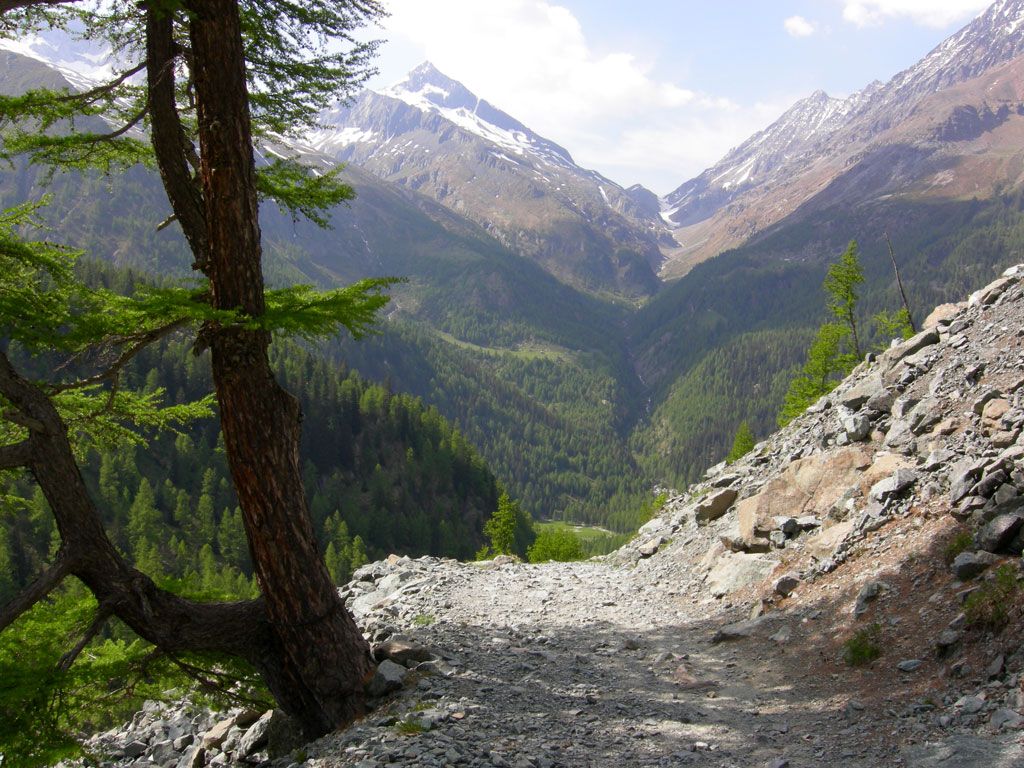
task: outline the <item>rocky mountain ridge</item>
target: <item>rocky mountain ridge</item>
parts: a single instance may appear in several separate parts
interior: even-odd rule
[[[364,721],[303,748],[289,742],[287,724],[270,713],[231,713],[215,717],[181,705],[148,708],[126,727],[94,738],[91,746],[110,755],[103,764],[193,768],[204,765],[413,766],[807,766],[816,765],[1007,768],[1024,760],[1024,619],[1021,595],[1024,510],[1024,270],[1021,264],[961,303],[936,308],[920,334],[863,363],[840,387],[734,464],[712,467],[703,481],[674,497],[621,551],[589,562],[528,566],[506,558],[480,563],[394,557],[363,567],[342,593],[377,651],[379,707]],[[1001,609],[1000,624],[982,608]]]
[[[917,130],[924,114],[940,122],[953,118],[959,109],[983,111],[993,98],[989,88],[999,82],[994,72],[1024,55],[1024,1],[999,0],[956,34],[947,39],[918,62],[883,84],[876,82],[844,99],[834,99],[819,91],[796,104],[774,123],[726,155],[721,161],[663,198],[664,220],[677,228],[673,234],[682,246],[668,256],[662,275],[677,276],[703,260],[744,242],[798,212],[822,208],[835,202],[832,186],[855,188],[849,200],[861,204],[887,194],[915,195],[930,184],[932,194],[956,199],[964,193],[959,186],[945,187],[946,175],[957,172],[957,164],[978,154],[1001,155],[1006,147],[960,146],[960,135]],[[988,168],[991,179],[965,172],[971,183],[982,181],[976,194],[991,195],[994,187],[1005,190],[1019,184],[1019,174]],[[1014,94],[1006,109],[1015,113],[1019,102]],[[942,95],[955,92],[958,100],[952,103]],[[992,109],[1000,110],[1002,101],[998,95]]]

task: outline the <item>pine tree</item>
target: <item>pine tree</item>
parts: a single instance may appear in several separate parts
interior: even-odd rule
[[[827,294],[827,306],[833,315],[848,331],[854,359],[859,360],[862,356],[862,352],[858,330],[857,305],[859,300],[857,289],[864,281],[863,270],[859,260],[858,244],[852,240],[837,262],[829,266],[823,286]]]
[[[748,422],[745,419],[740,425],[735,435],[732,446],[726,458],[726,462],[730,464],[738,460],[751,451],[754,447],[756,443],[755,439]]]
[[[116,362],[91,383],[62,384],[63,398],[26,380],[0,352],[0,391],[20,427],[4,430],[0,469],[27,466],[46,495],[62,536],[61,554],[32,590],[0,611],[0,632],[73,573],[89,586],[99,603],[160,649],[226,653],[255,665],[282,707],[297,719],[307,736],[317,736],[363,713],[362,683],[372,669],[369,648],[339,598],[317,549],[297,461],[300,413],[298,404],[276,381],[266,352],[274,331],[316,338],[336,333],[340,325],[358,335],[372,323],[388,281],[367,281],[321,295],[302,285],[270,293],[264,289],[258,215],[260,196],[272,198],[291,213],[325,225],[324,211],[353,195],[335,174],[312,173],[295,160],[274,161],[256,173],[253,137],[301,134],[340,92],[356,88],[367,78],[374,44],[353,43],[353,29],[383,14],[377,2],[240,3],[236,0],[174,0],[144,3],[94,3],[65,8],[51,0],[23,0],[5,9],[0,36],[27,36],[51,24],[93,39],[108,38],[129,62],[113,81],[82,94],[42,91],[0,99],[0,113],[18,125],[0,135],[6,158],[29,153],[35,161],[62,168],[114,170],[145,161],[158,166],[172,210],[209,289],[150,292],[134,305],[82,291],[58,256],[39,262],[44,245],[27,254],[7,226],[0,270],[0,330],[28,348],[78,351],[115,338],[128,360],[153,341],[183,328],[200,326],[199,347],[209,349],[224,443],[263,597],[258,603],[194,604],[165,592],[126,565],[110,542],[80,473],[65,419],[77,410],[103,415],[85,428],[107,444],[131,436],[119,419],[161,427],[209,411],[209,404],[176,411],[158,407],[157,393],[141,394],[119,387],[123,365]],[[118,127],[104,134],[49,130],[73,116],[103,116]],[[149,144],[135,136],[148,127]],[[92,303],[68,302],[77,293]]]

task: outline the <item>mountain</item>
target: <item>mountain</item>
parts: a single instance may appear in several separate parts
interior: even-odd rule
[[[357,342],[337,340],[323,346],[321,353],[399,391],[418,395],[452,421],[487,461],[506,488],[536,517],[562,516],[628,530],[653,483],[640,475],[627,447],[628,432],[644,400],[622,340],[628,310],[562,283],[532,261],[509,250],[478,225],[417,191],[380,179],[353,163],[344,170],[344,178],[358,191],[355,201],[332,211],[329,230],[295,221],[268,202],[260,209],[266,274],[271,283],[307,283],[329,288],[366,277],[395,274],[408,280],[394,289],[381,334]],[[73,244],[95,258],[155,274],[189,276],[191,259],[177,228],[155,229],[170,213],[157,174],[138,167],[110,177],[60,173],[47,183],[38,167],[22,163],[0,177],[0,207],[50,194],[53,202],[43,213],[55,240]],[[52,67],[18,54],[0,52],[0,88],[19,90],[44,82],[54,88],[66,84]],[[310,157],[323,163],[335,162],[319,154]]]
[[[965,192],[957,185],[948,186],[948,176],[959,164],[984,152],[993,157],[1011,148],[1012,142],[996,138],[998,146],[986,147],[968,143],[1007,122],[1017,123],[1021,92],[1014,85],[1018,57],[1024,54],[1024,1],[1000,0],[914,65],[884,84],[874,83],[845,99],[834,99],[819,91],[796,104],[772,125],[758,133],[699,176],[681,185],[664,199],[665,219],[677,228],[674,235],[681,245],[667,260],[662,274],[677,277],[699,262],[746,241],[799,211],[802,215],[836,202],[836,188],[847,189],[846,203],[856,203],[890,194],[929,194],[954,198]],[[1006,163],[978,193],[990,196],[997,189],[1012,188],[1019,180],[1012,163]],[[956,125],[990,112],[996,116],[974,124],[975,135],[967,137]],[[952,130],[937,130],[950,121]],[[1003,66],[1015,67],[1012,71],[1000,72]]]
[[[323,116],[324,127],[308,138],[310,147],[339,161],[355,164],[380,178],[424,194],[478,223],[507,247],[536,261],[557,278],[588,292],[638,298],[652,294],[660,287],[656,272],[662,260],[658,237],[665,239],[662,223],[648,200],[639,202],[622,187],[597,173],[577,166],[567,150],[539,135],[426,63],[411,71],[406,80],[381,92],[363,91],[351,106],[338,106]]]

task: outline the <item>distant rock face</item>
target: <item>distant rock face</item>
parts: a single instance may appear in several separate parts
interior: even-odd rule
[[[969,187],[976,183],[990,193],[1002,183],[1017,184],[1016,170],[993,171],[999,165],[978,160],[989,151],[996,159],[1019,144],[1007,135],[1005,148],[977,144],[1024,115],[1024,95],[1020,75],[1024,50],[1024,4],[1019,0],[1000,0],[914,65],[883,84],[876,81],[845,99],[832,98],[820,90],[797,102],[775,121],[724,156],[720,161],[663,198],[664,220],[684,231],[679,234],[684,263],[710,257],[739,244],[797,210],[820,209],[841,200],[856,203],[919,186],[933,195],[955,197],[965,191],[941,173],[953,166]],[[674,273],[671,257],[664,270]]]

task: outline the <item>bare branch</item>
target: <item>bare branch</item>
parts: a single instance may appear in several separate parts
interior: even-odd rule
[[[144,59],[141,63],[126,71],[113,80],[109,82],[84,92],[70,94],[60,99],[60,101],[73,101],[90,102],[95,101],[107,95],[114,89],[136,74],[144,70],[148,63]]]
[[[148,346],[188,323],[188,318],[180,318],[150,331],[123,337],[114,343],[131,343],[109,367],[97,374],[88,378],[62,385],[55,385],[49,388],[52,393],[56,393],[88,387],[106,381],[116,380],[123,369],[135,356]]]
[[[917,333],[917,328],[914,322],[913,317],[907,296],[904,289],[897,263],[892,242],[887,231],[884,236],[888,246],[888,249],[902,301],[907,314],[907,319],[912,333]]]
[[[88,143],[93,144],[97,144],[113,140],[119,138],[138,125],[146,116],[149,110],[148,106],[145,106],[125,124],[116,130],[103,134],[89,136]]]
[[[176,214],[172,214],[157,225],[156,231],[159,232],[165,229],[178,220]]]
[[[52,567],[45,571],[25,590],[14,598],[0,610],[0,631],[4,630],[56,588],[71,571],[70,560],[61,552]]]
[[[30,440],[26,440],[16,444],[7,445],[0,447],[0,470],[14,469],[28,465],[32,458],[32,444]]]
[[[184,673],[197,682],[205,689],[211,692],[217,693],[233,701],[237,704],[265,708],[268,703],[264,700],[242,695],[237,692],[238,679],[236,675],[223,673],[216,670],[204,669],[184,661],[172,654],[167,654],[167,658]]]
[[[63,655],[58,665],[60,671],[65,672],[69,669],[87,645],[93,640],[103,627],[112,614],[112,610],[106,606],[100,604],[93,621],[75,646],[75,647]]]

